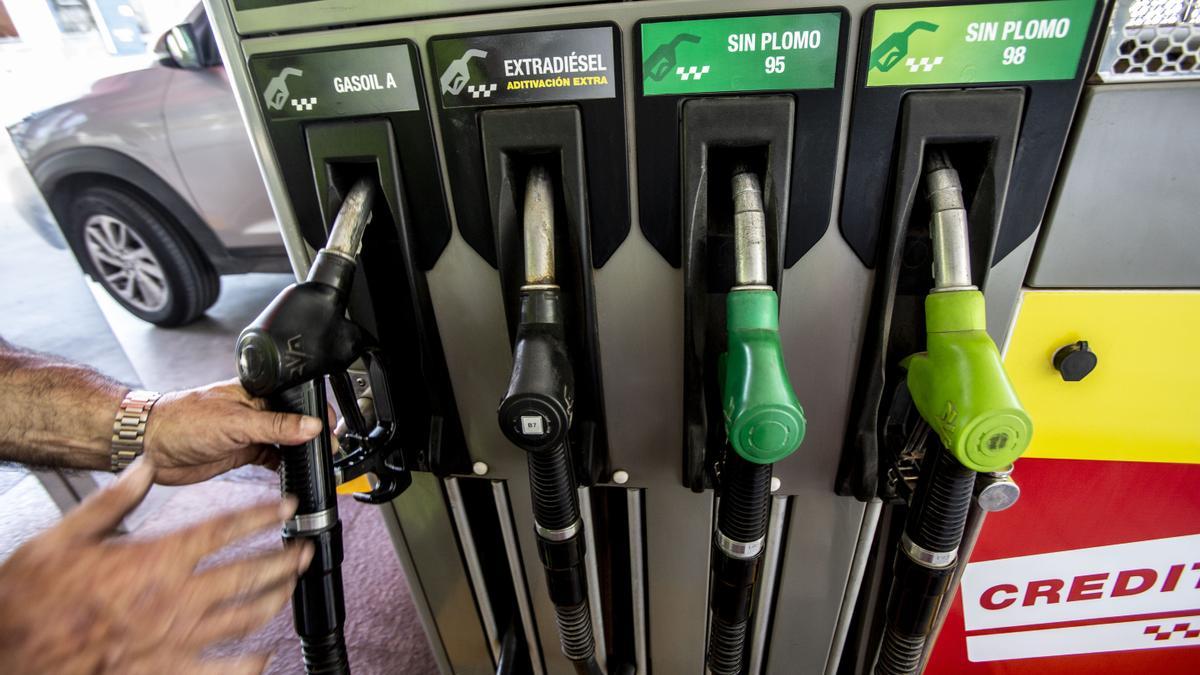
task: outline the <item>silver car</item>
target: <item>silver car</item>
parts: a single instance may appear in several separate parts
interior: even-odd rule
[[[26,215],[46,239],[58,247],[69,246],[85,271],[127,309],[144,320],[162,326],[179,326],[197,319],[217,300],[221,274],[289,271],[277,223],[272,212],[211,30],[201,5],[195,9],[184,24],[162,38],[156,51],[161,57],[154,67],[101,79],[81,98],[33,114],[8,129],[14,144],[49,207],[49,214],[32,202],[23,206]]]

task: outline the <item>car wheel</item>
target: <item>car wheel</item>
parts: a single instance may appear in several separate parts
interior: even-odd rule
[[[143,320],[164,327],[185,325],[200,317],[215,301],[219,292],[219,276],[190,240],[154,205],[128,191],[116,187],[98,186],[82,190],[71,203],[67,235],[84,270],[126,309]]]

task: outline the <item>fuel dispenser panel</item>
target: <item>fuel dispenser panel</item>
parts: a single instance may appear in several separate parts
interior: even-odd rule
[[[630,221],[625,152],[619,33],[612,25],[563,29],[433,38],[428,45],[439,81],[438,86],[443,137],[459,230],[474,250],[495,267],[497,263],[497,245],[489,205],[482,154],[479,110],[491,107],[541,105],[558,102],[573,102],[582,118],[580,142],[588,149],[587,191],[594,196],[587,201],[590,230],[591,265],[600,269],[628,234]]]
[[[1048,2],[874,8],[866,14],[863,25],[844,188],[841,233],[865,264],[877,268],[875,291],[839,480],[839,491],[866,500],[877,494],[887,468],[879,457],[880,435],[896,377],[884,372],[922,344],[920,302],[930,280],[922,273],[929,260],[918,224],[926,212],[914,189],[928,148],[944,148],[962,174],[972,228],[970,254],[974,283],[988,293],[1013,293],[1023,278],[1027,258],[1014,264],[1018,278],[994,278],[990,270],[1036,231],[1044,212],[1086,71],[1084,57],[1091,53],[1100,13],[1092,0],[1055,0]],[[915,239],[904,231],[917,226]],[[1006,325],[1001,318],[989,325]]]
[[[725,15],[677,19],[649,19],[638,22],[634,49],[640,54],[640,90],[634,100],[638,133],[639,215],[645,237],[669,263],[684,269],[684,420],[683,477],[685,485],[696,491],[713,487],[713,468],[726,441],[716,365],[725,339],[724,296],[735,283],[733,205],[729,182],[737,166],[744,165],[757,176],[764,190],[766,285],[780,291],[784,271],[794,265],[825,233],[832,207],[844,64],[841,55],[847,30],[843,10],[812,10],[765,15]]]
[[[841,235],[876,275],[837,484],[839,494],[884,502],[842,668],[843,672],[872,671],[880,675],[921,672],[948,611],[986,512],[1010,507],[1018,494],[1011,466],[1035,438],[1035,427],[1001,361],[994,326],[1008,326],[1031,253],[1029,242],[1041,223],[1080,94],[1102,9],[1093,0],[1053,0],[1046,2],[874,7],[863,18],[843,196]]]
[[[842,234],[865,264],[876,267],[881,230],[877,214],[885,212],[895,161],[891,154],[902,100],[912,91],[959,88],[987,88],[1018,84],[1027,94],[1010,190],[991,261],[997,263],[1035,232],[1045,210],[1086,72],[1085,56],[1091,53],[1101,12],[1095,0],[1052,0],[1043,2],[955,5],[930,4],[917,7],[871,9],[864,17],[851,124],[841,222]]]
[[[438,260],[451,232],[438,174],[432,131],[414,46],[406,41],[388,43],[261,55],[249,59],[249,71],[261,98],[259,102],[301,234],[309,246],[319,249],[352,182],[365,177],[379,188],[379,199],[372,215],[376,225],[367,230],[356,283],[349,298],[350,313],[387,350],[389,377],[406,385],[396,388],[399,433],[405,441],[408,468],[442,474],[469,470],[469,463],[424,274]]]
[[[711,537],[708,634],[704,668],[718,674],[760,670],[767,662],[766,646],[774,629],[800,641],[821,642],[816,634],[789,635],[795,624],[773,621],[780,552],[788,535],[789,495],[802,491],[809,460],[803,441],[808,426],[802,393],[815,391],[805,369],[789,372],[800,342],[784,330],[779,305],[785,277],[825,234],[832,210],[843,99],[844,49],[848,28],[845,10],[814,9],[773,13],[645,19],[637,24],[635,48],[640,64],[635,100],[640,221],[643,235],[668,264],[682,268],[683,320],[682,480],[686,488],[719,496]],[[798,295],[787,300],[811,313],[814,303]],[[824,597],[808,610],[825,617],[830,605]],[[838,581],[832,581],[829,596],[840,597]],[[792,667],[816,668],[815,658]]]
[[[652,673],[893,675],[1128,668],[1190,673],[1195,625],[1194,428],[1175,420],[1192,408],[1187,367],[1163,367],[1187,331],[1196,293],[1025,290],[1087,281],[1087,251],[1062,244],[1094,235],[1092,222],[1058,223],[1085,199],[1104,125],[1139,108],[1146,85],[1089,81],[1091,104],[1078,106],[1102,18],[1133,22],[1128,0],[843,3],[704,0],[386,3],[363,0],[206,0],[301,282],[279,297],[242,336],[239,373],[280,408],[319,410],[328,380],[340,402],[349,397],[349,434],[332,462],[328,435],[285,453],[284,487],[305,497],[302,514],[284,533],[320,543],[320,561],[293,601],[307,671],[354,669],[354,645],[343,647],[342,552],[332,484],[366,472],[402,564],[441,673]],[[1179,120],[1196,87],[1182,81],[1151,87]],[[1190,222],[1178,194],[1147,211],[1171,219],[1170,233]],[[1179,160],[1173,172],[1138,166],[1139,187],[1189,165]],[[1126,277],[1173,283],[1149,265]],[[1157,128],[1144,136],[1164,144],[1181,130]],[[1138,136],[1132,124],[1117,144],[1128,155]],[[1054,224],[1040,228],[1052,199]]]
[[[497,270],[504,323],[500,328],[511,347],[512,367],[506,387],[496,387],[491,418],[518,455],[502,445],[486,449],[502,473],[512,472],[512,457],[527,465],[528,486],[512,496],[512,509],[520,514],[518,539],[529,548],[525,572],[537,617],[524,620],[527,642],[540,641],[547,671],[602,672],[632,660],[632,588],[622,570],[629,569],[631,553],[623,546],[596,546],[609,539],[595,525],[629,519],[626,500],[609,497],[614,492],[594,486],[611,475],[594,277],[628,236],[630,223],[620,38],[613,24],[586,23],[570,27],[432,37],[429,42],[458,232],[475,253]]]
[[[832,208],[835,171],[831,170],[838,148],[844,62],[841,56],[848,29],[844,9],[811,10],[755,16],[744,15],[642,20],[635,32],[635,52],[641,55],[639,78],[643,85],[634,105],[639,136],[638,166],[640,219],[645,236],[672,266],[682,264],[682,216],[686,214],[680,172],[688,169],[680,163],[681,141],[689,132],[680,113],[687,101],[714,97],[747,99],[773,93],[793,101],[798,112],[791,130],[793,147],[774,146],[774,153],[789,152],[796,159],[782,165],[788,175],[772,177],[778,188],[785,188],[791,196],[782,195],[782,222],[787,224],[787,237],[778,241],[783,267],[792,267],[824,234]],[[740,120],[730,120],[722,147],[765,148],[760,138],[738,138]]]

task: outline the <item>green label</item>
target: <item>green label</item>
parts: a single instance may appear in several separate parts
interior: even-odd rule
[[[773,90],[833,88],[837,62],[840,16],[836,13],[809,13],[648,23],[641,24],[644,95],[687,94]]]
[[[1095,4],[1094,0],[1048,0],[1050,1],[924,7],[876,10],[874,16],[867,86],[948,84],[1070,79],[1075,77]]]

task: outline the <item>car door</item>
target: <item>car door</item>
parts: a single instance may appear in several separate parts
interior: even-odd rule
[[[197,209],[225,246],[230,249],[244,249],[235,253],[269,253],[268,249],[282,250],[282,238],[266,194],[265,188],[224,67],[219,65],[210,68],[190,70],[176,68],[164,94],[163,115],[172,151]]]

